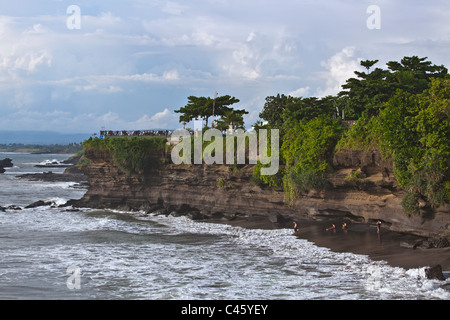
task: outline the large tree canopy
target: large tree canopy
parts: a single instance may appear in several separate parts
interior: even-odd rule
[[[209,117],[214,116],[225,116],[227,112],[234,110],[234,109],[228,106],[236,103],[240,101],[240,100],[236,98],[229,95],[219,96],[214,99],[209,97],[203,97],[189,96],[187,105],[175,111],[177,113],[181,113],[179,120],[180,123],[186,123],[191,121],[195,119],[202,119],[206,121],[206,126],[208,125],[208,121]],[[234,111],[238,113],[243,114],[249,113],[243,109]]]
[[[225,111],[225,112],[217,122],[215,126],[218,130],[225,131],[230,128],[228,127],[231,125],[233,129],[238,129],[236,128],[244,129],[244,123],[243,114],[247,112],[244,110],[228,110],[230,111]]]
[[[277,96],[270,96],[266,97],[264,106],[262,111],[259,115],[260,119],[266,120],[269,126],[275,128],[280,128],[283,123],[282,114],[288,103],[292,102],[294,98],[290,96],[285,96],[283,93],[282,95],[278,94]]]
[[[430,61],[426,61],[427,57],[421,58],[414,56],[410,57],[405,57],[399,62],[393,61],[387,62],[388,70],[377,68],[371,71],[370,70],[379,60],[365,60],[360,62],[361,66],[365,67],[367,72],[354,71],[358,78],[349,78],[342,87],[344,90],[339,93],[338,96],[347,98],[348,107],[353,110],[354,114],[359,118],[364,112],[370,115],[377,115],[387,101],[394,96],[397,89],[414,94],[420,93],[427,89],[431,78],[442,78],[447,74],[448,70],[443,66],[433,65]]]
[[[285,122],[289,122],[291,120],[303,121],[308,121],[313,119],[320,115],[323,115],[330,118],[336,117],[336,98],[331,96],[327,96],[319,99],[315,97],[301,98],[292,98],[287,104],[282,114],[282,117]]]

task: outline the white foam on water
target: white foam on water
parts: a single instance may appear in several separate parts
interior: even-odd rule
[[[219,224],[196,222],[183,217],[170,217],[158,216],[153,218],[162,223],[168,223],[181,232],[203,233],[229,237],[231,242],[243,247],[266,249],[272,253],[267,259],[268,264],[275,259],[283,259],[286,266],[299,275],[303,287],[323,288],[323,290],[316,290],[300,297],[307,299],[323,298],[334,299],[450,299],[450,292],[441,288],[443,282],[436,280],[428,280],[425,275],[425,268],[407,269],[389,266],[385,261],[373,261],[368,256],[359,254],[334,252],[327,248],[319,247],[309,241],[293,237],[291,229],[262,230],[258,229],[248,229]]]
[[[117,210],[105,210],[84,209],[78,212],[67,211],[63,208],[38,207],[10,213],[0,213],[0,222],[3,228],[16,228],[25,236],[22,243],[13,243],[3,249],[4,263],[11,267],[0,271],[4,283],[28,282],[40,276],[54,295],[59,297],[149,299],[418,299],[450,299],[449,292],[439,288],[442,282],[426,279],[424,269],[406,269],[390,267],[387,263],[372,261],[368,256],[349,253],[337,253],[294,236],[291,229],[262,230],[258,229],[248,229],[221,224],[198,222],[183,217],[159,216],[147,215],[141,212],[125,212]],[[64,284],[67,279],[66,268],[73,265],[81,267],[81,291],[68,291]],[[58,203],[65,199],[52,198]],[[42,287],[43,283],[36,283],[36,287]]]
[[[2,258],[0,265],[0,298],[98,299],[330,299],[450,299],[450,293],[440,288],[444,282],[426,279],[424,268],[410,269],[394,268],[383,262],[372,261],[368,256],[349,253],[337,253],[291,235],[292,230],[284,229],[272,230],[246,229],[227,225],[198,222],[183,217],[155,216],[142,213],[86,209],[76,211],[45,206],[35,208],[0,212],[0,254]],[[52,183],[17,180],[10,175],[0,176],[4,192],[0,196],[0,206],[10,204],[24,206],[38,200],[51,201],[58,205],[70,199],[80,198],[85,191],[72,188],[75,183],[56,182]],[[24,163],[37,163],[53,156],[17,155],[12,161],[19,166],[8,172],[16,174],[34,170]],[[69,266],[79,266],[81,270],[81,290],[69,290],[66,285],[68,275],[66,271]]]

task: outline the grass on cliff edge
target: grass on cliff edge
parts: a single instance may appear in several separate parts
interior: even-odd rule
[[[152,156],[156,150],[164,150],[166,147],[166,137],[108,137],[103,139],[91,138],[83,142],[83,149],[102,149],[110,150],[112,153],[114,163],[126,171],[131,174],[142,174],[150,171],[158,165]]]

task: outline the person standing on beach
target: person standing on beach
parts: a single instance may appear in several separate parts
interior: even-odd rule
[[[298,225],[295,220],[293,223],[294,225],[294,229],[293,227],[294,233],[298,232]]]
[[[379,219],[376,224],[377,228],[377,232],[379,235],[381,228],[381,222]]]

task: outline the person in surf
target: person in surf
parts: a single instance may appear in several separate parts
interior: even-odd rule
[[[294,221],[293,224],[294,225],[293,229],[294,233],[297,233],[298,231],[298,225],[296,221]]]

